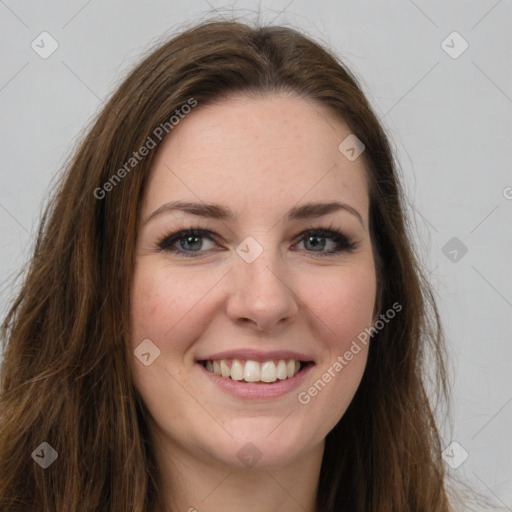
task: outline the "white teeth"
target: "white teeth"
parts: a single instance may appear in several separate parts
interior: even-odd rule
[[[236,380],[242,380],[243,378],[244,368],[240,361],[239,361],[235,359],[232,363],[231,370],[231,379]]]
[[[285,361],[280,359],[277,368],[277,378],[282,380],[287,378],[288,377],[287,366]]]
[[[223,360],[206,361],[205,366],[207,370],[225,378],[230,378],[237,381],[274,383],[278,380],[284,380],[292,377],[299,372],[301,366],[299,361],[291,360],[278,360],[277,362],[270,360],[262,363],[252,360],[232,360],[230,368],[229,364],[229,360]]]
[[[222,377],[224,377],[226,378],[230,376],[230,370],[225,360],[221,360],[220,362],[221,372]]]
[[[269,361],[262,364],[261,369],[261,376],[260,380],[264,382],[275,382],[277,379],[277,370],[274,362],[273,361]]]
[[[244,370],[243,377],[246,382],[256,382],[260,380],[260,376],[261,372],[259,363],[252,361],[246,361]]]
[[[289,360],[287,364],[287,374],[288,378],[292,377],[294,375],[295,371],[295,363],[293,360]]]

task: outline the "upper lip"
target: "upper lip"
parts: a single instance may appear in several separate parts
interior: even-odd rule
[[[215,353],[202,357],[198,357],[197,361],[217,360],[226,359],[251,360],[261,362],[276,360],[289,360],[291,359],[303,362],[314,362],[313,358],[306,354],[288,350],[264,351],[253,349],[235,349]]]

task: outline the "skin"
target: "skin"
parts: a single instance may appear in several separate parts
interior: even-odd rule
[[[368,223],[369,200],[363,158],[349,161],[337,147],[352,132],[323,106],[290,94],[273,94],[260,97],[233,96],[214,105],[198,106],[175,127],[158,151],[143,198],[131,300],[131,349],[148,338],[160,349],[160,356],[146,367],[134,356],[132,365],[135,385],[149,411],[149,429],[165,500],[170,511],[315,511],[315,501],[325,437],[343,415],[357,390],[366,364],[368,346],[361,345],[361,351],[306,405],[299,403],[297,394],[310,388],[348,350],[358,334],[375,322],[376,276]],[[302,386],[282,397],[253,402],[228,395],[213,384],[196,361],[198,356],[242,347],[268,351],[288,348],[310,355],[315,363]],[[175,210],[149,216],[165,203],[177,200],[220,204],[230,208],[236,216],[234,220],[207,219]],[[188,257],[158,248],[160,241],[171,233],[198,227],[216,233],[219,241],[200,237],[198,253],[184,240],[173,245],[198,257]],[[293,206],[314,202],[341,201],[357,211],[362,219],[345,209],[315,218],[289,221],[284,216]],[[356,244],[355,250],[324,255],[336,245],[330,238],[321,238],[318,252],[299,235],[318,226],[329,230],[331,224]],[[248,235],[254,238],[264,250],[250,265],[235,250]],[[262,457],[254,467],[246,467],[236,455],[248,441],[255,445]]]

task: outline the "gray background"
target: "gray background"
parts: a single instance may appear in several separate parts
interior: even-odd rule
[[[43,203],[74,144],[125,74],[153,44],[175,33],[181,27],[217,13],[229,18],[254,19],[293,26],[332,48],[354,71],[392,139],[401,168],[413,218],[417,248],[436,289],[451,356],[453,414],[443,429],[444,446],[455,440],[461,445],[447,459],[458,468],[447,467],[450,473],[491,498],[505,510],[512,510],[512,328],[512,274],[510,260],[512,245],[512,161],[511,0],[451,1],[398,0],[386,1],[277,1],[273,2],[163,1],[142,2],[111,0],[31,2],[0,0],[1,75],[0,79],[1,143],[0,218],[1,225],[0,256],[1,313],[13,292],[11,277],[27,261]],[[32,40],[42,46],[39,35],[45,30],[58,42],[58,49],[45,60],[31,48]],[[461,465],[462,448],[470,455]],[[448,35],[456,30],[464,40]],[[470,46],[459,56],[465,40]]]

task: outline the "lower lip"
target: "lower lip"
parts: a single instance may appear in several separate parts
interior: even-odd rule
[[[219,386],[222,390],[230,394],[239,398],[257,400],[261,400],[277,398],[286,395],[299,387],[303,382],[314,365],[307,366],[294,376],[271,384],[267,383],[248,383],[242,380],[238,381],[220,376],[207,370],[202,364],[197,363],[215,385]]]

